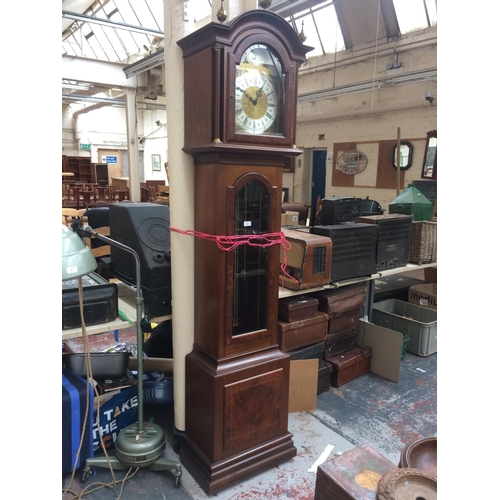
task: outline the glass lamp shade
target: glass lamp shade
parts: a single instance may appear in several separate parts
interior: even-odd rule
[[[76,233],[66,226],[62,224],[62,281],[80,277],[94,271],[97,267],[97,263],[90,249]]]

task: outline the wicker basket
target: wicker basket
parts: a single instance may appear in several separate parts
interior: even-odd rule
[[[418,264],[419,265],[437,261],[437,222],[425,221],[416,221],[412,223],[412,229],[410,243],[409,262]]]

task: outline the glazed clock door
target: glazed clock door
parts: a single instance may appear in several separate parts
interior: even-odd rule
[[[284,93],[286,78],[280,60],[273,49],[264,44],[253,44],[245,50],[240,61],[236,66],[235,91],[235,133],[244,133],[256,135],[284,135]]]
[[[259,246],[266,241],[257,239],[250,244],[236,246],[228,261],[228,275],[226,343],[228,353],[244,352],[251,345],[268,347],[272,343],[273,307],[269,306],[275,302],[275,289],[277,285],[272,269],[280,263],[275,261],[279,245]],[[233,227],[229,228],[230,234],[243,237],[269,233],[273,232],[271,215],[277,193],[276,188],[271,185],[265,176],[255,173],[242,175],[229,189],[228,200],[228,220]]]

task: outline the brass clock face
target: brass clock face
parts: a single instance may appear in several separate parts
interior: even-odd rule
[[[254,44],[247,49],[242,56],[239,64],[236,68],[235,89],[235,132],[256,135],[283,135],[284,75],[281,64],[278,58],[270,48],[262,44]]]

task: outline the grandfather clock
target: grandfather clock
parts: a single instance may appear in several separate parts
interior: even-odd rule
[[[280,231],[282,172],[286,158],[302,153],[294,145],[295,134],[298,68],[311,48],[303,45],[297,34],[281,16],[264,10],[252,10],[241,15],[226,25],[211,23],[179,41],[184,57],[185,112],[185,151],[193,156],[195,165],[195,230],[200,233],[233,237],[254,237],[252,245],[242,244],[229,251],[221,250],[211,239],[195,238],[195,341],[193,350],[186,358],[186,428],[182,443],[181,458],[185,466],[208,494],[212,494],[253,475],[295,457],[296,451],[288,426],[289,356],[280,351],[277,344],[277,320],[280,248],[278,244],[267,246],[259,244],[259,239]]]

